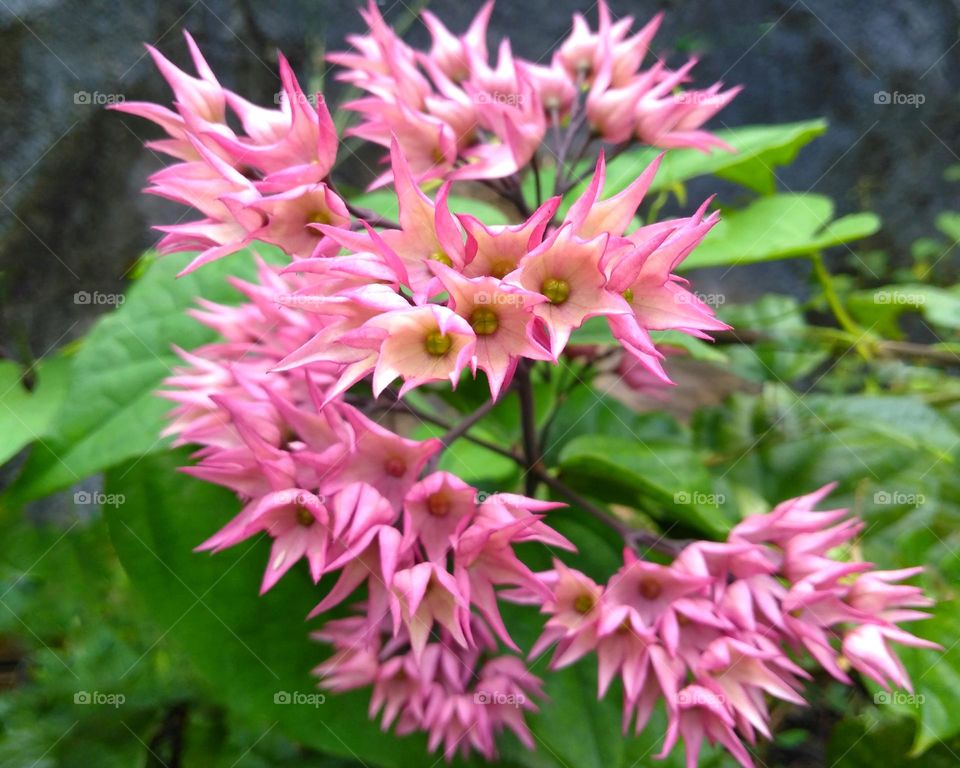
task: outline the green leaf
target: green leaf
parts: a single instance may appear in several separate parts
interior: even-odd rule
[[[46,495],[134,456],[140,456],[162,449],[167,443],[159,437],[171,404],[156,395],[156,389],[179,360],[171,348],[174,344],[189,350],[215,339],[214,332],[185,313],[201,297],[224,303],[236,302],[241,296],[225,279],[229,276],[248,278],[254,275],[255,263],[249,252],[225,258],[178,279],[176,275],[190,259],[188,255],[169,256],[155,262],[129,291],[124,304],[98,321],[74,358],[69,372],[69,387],[61,407],[47,430],[50,437],[34,447],[22,473],[7,493],[13,504]],[[270,259],[279,259],[277,250],[265,246],[256,250]]]
[[[860,316],[879,320],[887,330],[897,330],[895,326],[891,329],[890,323],[894,323],[905,312],[920,312],[929,323],[946,328],[960,329],[960,285],[947,288],[917,283],[898,283],[869,290],[859,291],[851,295],[852,307]]]
[[[942,645],[944,650],[940,651],[910,648],[898,648],[898,652],[913,681],[919,705],[911,708],[911,713],[917,724],[917,728],[912,751],[913,756],[919,755],[941,742],[957,736],[960,732],[960,719],[956,715],[957,692],[960,688],[960,646],[957,641],[960,636],[960,605],[953,600],[939,603],[935,609],[933,618],[911,626],[910,631]]]
[[[649,509],[650,514],[667,522],[677,520],[709,536],[723,536],[733,522],[721,508],[723,497],[714,493],[711,479],[691,447],[671,441],[647,441],[602,435],[580,435],[565,445],[560,453],[560,469],[565,479],[594,497],[642,509]]]
[[[651,187],[652,191],[670,190],[678,184],[703,175],[715,174],[764,194],[772,194],[775,190],[775,169],[793,162],[801,148],[826,131],[827,123],[820,119],[789,124],[748,126],[716,131],[715,135],[738,151],[733,153],[718,149],[705,153],[692,149],[669,150]],[[625,188],[661,151],[652,147],[635,151],[627,152],[609,163],[605,192],[608,196]]]
[[[807,193],[773,195],[756,200],[744,209],[727,213],[679,267],[683,271],[696,268],[729,265],[741,265],[806,255],[831,246],[869,236],[879,229],[879,219],[872,214],[855,214],[831,222],[834,209],[832,201],[825,196]]]
[[[935,226],[954,243],[960,242],[960,213],[956,212],[943,212],[936,217]]]
[[[70,361],[64,355],[56,355],[39,362],[28,372],[21,369],[19,365],[9,361],[0,361],[0,464],[4,463],[29,443],[46,438],[49,433],[50,425],[66,394]],[[28,391],[23,384],[28,373],[34,381],[32,389]]]
[[[835,430],[845,426],[855,427],[864,432],[879,435],[886,441],[895,443],[910,451],[927,450],[938,460],[952,462],[955,449],[960,445],[960,433],[936,410],[916,398],[907,396],[886,396],[852,395],[841,396],[811,395],[802,399],[805,405],[827,430]]]
[[[505,490],[509,483],[516,478],[518,465],[510,459],[462,438],[453,442],[443,453],[437,469],[450,472],[458,476],[468,483],[493,491]],[[411,437],[420,440],[443,436],[444,430],[434,425],[421,425],[412,431]],[[469,432],[476,437],[495,441],[495,437],[486,432],[482,428],[476,427]]]

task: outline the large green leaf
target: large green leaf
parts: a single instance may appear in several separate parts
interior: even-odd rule
[[[25,446],[34,441],[48,437],[50,425],[65,396],[68,383],[69,359],[61,355],[55,355],[36,364],[29,372],[22,370],[20,366],[10,361],[0,361],[0,464],[4,463]],[[28,391],[24,383],[28,375],[33,378],[33,387]]]
[[[800,149],[826,130],[828,124],[822,119],[788,124],[747,126],[715,131],[716,136],[734,148],[734,153],[716,148],[708,153],[692,149],[678,149],[668,151],[651,189],[655,191],[670,189],[692,178],[710,174],[715,174],[765,194],[772,194],[775,189],[775,168],[793,163]],[[608,169],[607,195],[625,188],[661,151],[652,147],[625,153],[611,162]]]
[[[560,466],[563,476],[585,492],[598,498],[647,510],[653,515],[661,519],[666,527],[676,520],[708,536],[723,536],[734,522],[722,507],[724,500],[723,495],[714,492],[710,476],[691,447],[674,441],[644,441],[637,438],[612,437],[607,435],[581,435],[565,445],[560,453]]]
[[[225,281],[228,276],[251,277],[256,266],[250,253],[243,253],[215,262],[179,279],[175,277],[189,260],[189,256],[170,256],[156,261],[130,289],[124,304],[98,321],[71,363],[67,395],[48,429],[49,438],[35,446],[20,476],[8,492],[13,502],[36,498],[63,488],[126,459],[159,450],[166,444],[159,436],[170,404],[154,392],[178,360],[171,347],[175,344],[188,350],[214,339],[214,333],[185,313],[201,296],[219,302],[235,302],[241,295]],[[259,246],[256,251],[271,259],[279,258],[275,249]]]
[[[877,231],[881,222],[875,215],[864,213],[851,215],[832,221],[834,206],[831,200],[825,196],[807,193],[775,195],[758,199],[744,209],[726,213],[704,240],[681,264],[682,271],[697,268],[729,265],[734,266],[811,254],[831,246],[866,237]]]

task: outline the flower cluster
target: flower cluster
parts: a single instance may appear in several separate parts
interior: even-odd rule
[[[594,651],[598,659],[600,697],[616,677],[623,679],[624,731],[633,723],[637,733],[645,727],[657,702],[663,700],[669,723],[660,757],[665,757],[681,737],[687,752],[687,765],[695,766],[703,740],[722,745],[744,766],[753,766],[745,743],[755,744],[757,732],[770,739],[767,696],[802,705],[802,681],[811,675],[793,660],[806,656],[839,681],[853,684],[843,667],[851,667],[889,691],[890,684],[911,689],[907,674],[887,643],[919,647],[939,647],[898,627],[896,623],[926,618],[928,614],[915,610],[933,604],[918,588],[897,583],[923,570],[875,571],[869,563],[834,558],[830,553],[851,543],[863,524],[846,516],[846,510],[815,511],[831,485],[812,494],[784,502],[769,513],[750,516],[732,529],[726,542],[696,542],[685,547],[669,566],[645,561],[627,549],[623,567],[603,586],[558,561],[553,571],[538,575],[554,594],[541,608],[550,617],[531,655],[554,648],[552,668],[561,668]],[[520,592],[513,599],[541,604],[539,594]]]
[[[506,727],[532,746],[522,712],[534,709],[540,683],[516,656],[495,656],[499,643],[517,651],[499,612],[497,590],[504,587],[539,593],[544,600],[551,594],[513,551],[517,543],[539,542],[554,549],[573,550],[572,544],[541,521],[546,512],[561,505],[507,493],[485,495],[450,473],[424,470],[443,447],[441,440],[416,441],[395,434],[340,398],[323,405],[337,380],[337,364],[319,363],[282,372],[269,372],[281,358],[310,338],[319,324],[316,316],[276,304],[276,296],[294,291],[301,281],[261,262],[258,282],[232,281],[250,301],[237,307],[204,302],[193,316],[219,333],[224,340],[190,352],[180,351],[186,365],[168,378],[164,395],[177,403],[168,432],[180,444],[199,445],[198,462],[184,471],[235,491],[245,502],[239,513],[197,549],[219,551],[264,533],[273,541],[260,590],[265,592],[302,559],[315,583],[331,572],[340,576],[312,615],[324,614],[360,590],[365,595],[356,617],[328,622],[317,637],[333,644],[337,654],[318,668],[323,686],[337,690],[373,685],[372,716],[382,707],[384,728],[395,722],[398,733],[428,730],[432,749],[442,745],[447,756],[474,748],[492,759],[495,734]]]
[[[738,87],[724,91],[719,83],[704,90],[683,90],[695,59],[672,71],[659,58],[647,69],[641,69],[663,17],[659,15],[633,34],[630,16],[614,21],[605,2],[600,1],[598,29],[594,32],[583,15],[575,14],[571,34],[561,43],[548,66],[513,56],[508,39],[500,43],[495,64],[491,64],[485,34],[494,3],[485,4],[463,36],[455,35],[431,12],[421,14],[433,40],[429,52],[415,51],[394,33],[371,0],[363,16],[370,33],[348,38],[354,49],[327,57],[347,70],[339,76],[369,94],[347,105],[362,115],[363,123],[350,131],[355,135],[387,147],[395,136],[417,179],[496,179],[513,174],[527,166],[544,143],[551,125],[560,135],[560,126],[575,121],[584,122],[591,136],[613,145],[635,140],[658,147],[725,147],[723,142],[699,128],[737,95]],[[378,182],[390,181],[388,172]]]
[[[447,378],[455,387],[465,368],[484,371],[494,400],[510,382],[521,360],[556,362],[576,329],[591,317],[604,317],[625,351],[664,381],[668,381],[649,331],[673,329],[696,335],[726,327],[672,272],[718,219],[701,208],[695,215],[640,227],[625,235],[657,167],[655,163],[618,195],[600,200],[604,177],[604,159],[600,156],[592,182],[562,220],[550,229],[560,199],[547,201],[521,224],[489,227],[470,215],[452,215],[447,204],[448,182],[432,201],[416,184],[396,143],[392,155],[400,216],[399,229],[359,233],[320,224],[321,232],[353,253],[344,256],[296,261],[289,269],[344,274],[340,281],[318,280],[281,301],[329,319],[326,328],[280,363],[282,369],[323,361],[342,364],[342,376],[329,395],[336,396],[372,372],[373,393],[378,395],[398,378],[402,379],[401,395],[422,384]]]
[[[274,244],[296,259],[336,252],[336,243],[325,240],[315,226],[319,223],[347,225],[351,219],[345,203],[325,182],[336,159],[337,135],[321,95],[312,100],[302,91],[288,62],[280,55],[281,98],[278,109],[261,108],[221,86],[189,33],[185,34],[198,78],[183,72],[150,45],[149,53],[174,92],[176,111],[151,103],[129,101],[113,104],[110,108],[149,119],[165,131],[167,138],[146,143],[153,150],[173,157],[180,161],[154,174],[146,191],[196,209],[204,218],[157,228],[166,233],[157,245],[160,254],[200,251],[184,272],[233,253],[256,241]],[[244,133],[239,136],[228,123],[228,115],[239,121]]]
[[[896,625],[923,616],[920,591],[896,583],[914,571],[886,573],[829,556],[859,530],[842,512],[813,512],[822,491],[740,523],[725,543],[691,543],[667,566],[643,560],[628,550],[624,566],[604,588],[560,562],[548,573],[534,573],[517,553],[522,542],[574,553],[575,547],[544,520],[560,503],[511,493],[484,494],[438,465],[443,451],[539,363],[557,365],[588,318],[603,318],[622,353],[621,367],[636,383],[669,382],[650,331],[674,330],[700,337],[726,327],[674,272],[719,219],[706,202],[692,215],[640,225],[636,216],[658,170],[659,158],[616,194],[605,194],[607,165],[600,150],[580,191],[571,175],[551,199],[525,203],[518,175],[544,145],[548,124],[566,131],[566,145],[586,123],[589,140],[707,148],[719,143],[698,127],[736,91],[677,91],[690,69],[640,68],[660,18],[631,35],[629,18],[613,21],[602,2],[596,33],[580,15],[549,67],[514,59],[506,42],[492,68],[486,54],[487,5],[463,37],[455,37],[429,12],[423,15],[435,43],[429,53],[414,52],[388,28],[373,3],[363,12],[371,33],[352,40],[357,52],[332,57],[369,96],[352,105],[365,117],[356,134],[390,147],[390,171],[374,183],[393,182],[398,208],[397,223],[351,208],[330,181],[339,141],[322,97],[307,98],[286,61],[279,60],[283,97],[276,109],[263,109],[222,87],[188,35],[196,76],[181,71],[154,49],[150,52],[175,94],[175,109],[130,101],[113,107],[158,123],[167,137],[149,144],[177,161],[152,176],[149,190],[200,211],[197,221],[162,227],[161,252],[199,251],[185,272],[258,242],[273,245],[289,257],[280,265],[260,259],[255,280],[230,280],[245,302],[231,307],[201,300],[193,317],[218,332],[220,341],[186,352],[162,395],[176,402],[167,434],[198,449],[188,474],[233,490],[243,503],[239,513],[198,548],[215,552],[257,536],[272,541],[260,591],[267,591],[302,560],[314,583],[329,575],[336,580],[310,616],[321,616],[346,603],[350,616],[327,621],[314,635],[334,651],[316,670],[321,686],[334,691],[372,687],[371,714],[401,734],[425,730],[431,749],[496,756],[496,736],[506,729],[533,746],[523,713],[535,711],[541,683],[528,669],[499,611],[502,599],[538,605],[549,617],[534,656],[555,645],[555,667],[598,653],[601,695],[617,675],[623,679],[625,721],[643,728],[656,701],[664,699],[669,719],[665,754],[682,735],[694,760],[703,738],[722,744],[746,765],[756,732],[769,736],[766,695],[797,702],[804,670],[786,654],[806,654],[845,683],[847,665],[882,683],[910,684],[886,643],[925,644]],[[403,419],[382,424],[395,408],[409,424],[421,413],[403,398],[413,388],[480,372],[486,375],[491,401],[439,438],[416,440],[402,435]],[[520,220],[494,226],[451,208],[451,187],[465,178],[489,180]],[[524,455],[493,445],[538,481],[557,481],[539,461],[529,391],[523,404]],[[437,178],[430,195],[419,185]]]

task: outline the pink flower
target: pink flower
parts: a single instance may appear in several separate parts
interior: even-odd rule
[[[394,618],[394,632],[398,632],[401,622],[408,632],[415,657],[419,657],[422,653],[435,621],[450,632],[452,637],[460,645],[466,648],[471,641],[469,621],[469,597],[463,594],[454,578],[434,562],[424,562],[395,573],[392,582],[391,610]]]
[[[588,241],[575,237],[572,226],[566,225],[558,230],[523,259],[517,271],[510,275],[506,281],[533,293],[539,293],[546,297],[547,301],[534,307],[534,314],[543,320],[549,337],[551,354],[557,357],[566,345],[573,330],[578,328],[590,317],[630,312],[622,297],[605,290],[606,278],[600,265],[607,243],[606,234]]]
[[[438,264],[432,269],[449,295],[449,305],[457,314],[468,322],[475,335],[475,342],[470,362],[474,376],[479,368],[487,374],[492,399],[497,399],[503,387],[509,384],[520,359],[549,360],[553,357],[535,338],[533,307],[548,300],[543,295],[511,286],[491,277],[465,278],[455,271]]]
[[[414,388],[428,382],[446,379],[455,387],[464,369],[468,365],[476,346],[476,335],[468,322],[448,308],[436,305],[426,306],[388,312],[370,320],[360,329],[343,340],[351,346],[367,339],[379,350],[373,367],[373,391],[377,396],[398,377],[403,379],[400,396]]]
[[[720,744],[745,768],[752,768],[753,763],[748,752],[736,734],[734,720],[726,707],[722,696],[700,685],[692,684],[678,691],[679,715],[677,728],[669,731],[663,749],[664,754],[672,750],[678,735],[683,741],[686,754],[686,768],[695,768],[699,763],[699,754],[705,737],[710,744]]]
[[[644,625],[648,627],[658,627],[666,612],[677,599],[697,593],[712,582],[712,578],[692,575],[673,568],[640,560],[629,550],[624,551],[624,565],[611,579],[606,594],[606,600],[614,604],[628,606],[636,611]]]
[[[426,477],[411,488],[404,501],[404,534],[407,539],[419,541],[428,559],[440,563],[453,546],[455,533],[475,515],[477,490],[448,472],[436,472]]]
[[[487,226],[473,216],[464,214],[459,217],[467,233],[466,254],[466,264],[463,268],[463,274],[468,277],[490,276],[501,280],[515,270],[524,257],[542,243],[544,234],[560,203],[560,198],[555,197],[544,203],[523,223],[516,225]]]
[[[269,563],[262,582],[261,595],[267,591],[301,558],[307,557],[314,582],[319,581],[325,567],[329,536],[329,517],[326,509],[318,498],[306,490],[294,488],[267,494],[245,510],[218,534],[199,546],[197,550],[212,549],[217,551],[234,545],[263,531],[267,532],[273,540]]]
[[[888,680],[897,686],[912,691],[912,685],[902,664],[887,645],[888,641],[894,641],[906,646],[933,649],[943,649],[936,643],[922,639],[896,627],[873,624],[862,624],[849,632],[843,637],[842,648],[844,656],[857,671],[889,690]]]
[[[394,507],[398,508],[409,491],[413,486],[426,463],[442,446],[439,440],[432,439],[421,441],[404,438],[372,421],[356,409],[344,404],[339,406],[355,435],[353,449],[343,460],[337,470],[334,488],[357,482],[368,483],[378,490]]]

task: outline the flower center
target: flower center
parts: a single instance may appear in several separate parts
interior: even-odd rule
[[[648,600],[655,600],[661,593],[662,589],[660,583],[655,579],[651,577],[643,577],[639,583],[639,591],[642,597]]]
[[[549,278],[543,281],[541,288],[541,293],[546,296],[551,304],[560,305],[567,301],[570,293],[570,284],[565,280],[557,278]]]
[[[307,219],[307,223],[314,223],[328,225],[332,223],[332,220],[327,211],[318,210],[310,214]],[[315,234],[321,235],[322,233],[318,232]]]
[[[451,511],[451,503],[449,497],[440,491],[429,496],[427,500],[427,509],[430,515],[436,517],[444,517]]]
[[[508,274],[516,269],[516,264],[508,260],[498,260],[491,265],[490,272],[491,276],[499,279],[503,279]]]
[[[632,302],[634,297],[634,293],[631,288],[627,288],[623,293],[623,297],[628,303]]]
[[[442,250],[438,250],[431,254],[430,253],[429,259],[437,261],[449,267],[452,267],[453,263],[450,257]]]
[[[486,306],[482,306],[474,309],[470,316],[469,321],[475,333],[479,336],[491,335],[498,329],[499,323],[497,313],[492,309]]]
[[[406,474],[407,468],[406,462],[400,457],[392,457],[385,462],[384,469],[386,474],[392,477],[397,478],[403,477]]]
[[[315,518],[309,510],[303,507],[298,507],[296,514],[296,519],[298,524],[304,527],[310,527],[316,522]]]
[[[594,601],[592,596],[585,593],[577,597],[574,601],[573,606],[575,611],[580,614],[587,614],[594,606]]]
[[[437,330],[431,332],[426,336],[425,343],[425,349],[431,355],[438,357],[445,355],[450,349],[452,345],[452,339],[448,335]]]

